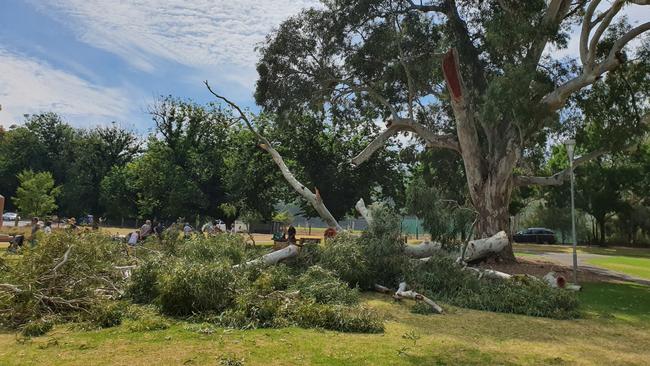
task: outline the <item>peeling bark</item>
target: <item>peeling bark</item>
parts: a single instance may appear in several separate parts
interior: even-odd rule
[[[469,242],[461,258],[461,260],[468,263],[483,259],[489,256],[501,253],[510,244],[508,236],[505,231],[501,231],[491,237],[482,239],[473,240]]]

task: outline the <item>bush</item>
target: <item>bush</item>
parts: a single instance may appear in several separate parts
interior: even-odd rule
[[[295,310],[292,315],[292,319],[298,325],[302,327],[310,328],[314,327],[345,332],[374,333],[379,333],[384,331],[383,321],[380,318],[377,313],[367,308],[360,306],[351,307],[347,306],[318,304],[312,303],[304,303]]]
[[[363,250],[361,240],[346,232],[342,232],[333,238],[327,240],[323,249],[319,265],[326,269],[332,271],[342,280],[346,282],[353,287],[357,286],[364,289],[371,288],[375,282],[370,273],[367,260]]]
[[[87,319],[94,325],[101,328],[108,328],[120,325],[122,323],[122,319],[124,315],[124,304],[119,302],[104,302],[95,304],[90,310],[90,314],[88,314]]]
[[[128,264],[122,247],[106,236],[98,233],[75,233],[59,231],[44,237],[36,248],[26,251],[22,259],[14,266],[12,271],[4,273],[3,282],[14,284],[19,291],[4,290],[0,294],[0,308],[13,310],[9,312],[1,312],[0,322],[3,326],[13,328],[53,313],[62,318],[74,318],[81,309],[88,309],[98,302],[102,301],[103,295],[107,295],[106,288],[111,288],[108,294],[116,295],[124,282],[119,272],[114,269],[115,265]],[[69,259],[64,261],[66,251]],[[103,289],[101,296],[97,289]],[[108,281],[114,286],[106,286]]]
[[[358,241],[361,245],[363,251],[363,255],[366,259],[368,266],[367,282],[372,284],[377,283],[387,286],[396,286],[403,275],[405,269],[408,264],[408,259],[403,253],[404,242],[400,235],[400,219],[398,215],[384,207],[375,205],[371,208],[372,222],[368,229],[361,237]]]
[[[21,334],[26,337],[32,337],[41,336],[45,334],[50,331],[53,327],[53,323],[51,320],[43,319],[36,319],[38,320],[33,320],[26,323],[22,325],[21,330]]]
[[[141,306],[143,305],[130,305],[123,310],[124,326],[131,331],[138,332],[143,331],[160,330],[167,329],[171,325],[170,321],[163,317],[155,306],[149,305]]]
[[[164,269],[159,278],[159,301],[163,312],[172,315],[189,315],[196,312],[222,312],[233,303],[238,278],[235,274],[235,271],[229,263],[196,263],[183,259],[177,259]]]
[[[160,295],[159,284],[159,275],[161,271],[162,258],[158,257],[159,258],[152,258],[141,263],[132,273],[125,295],[136,303],[144,304],[153,302]]]
[[[211,236],[207,238],[201,235],[194,237],[182,245],[179,250],[178,256],[194,261],[203,262],[228,261],[231,265],[242,263],[246,257],[245,248],[245,239],[240,235],[225,233],[215,236]]]
[[[318,266],[312,266],[305,273],[300,276],[290,288],[290,290],[296,290],[300,292],[301,297],[311,299],[318,303],[325,304],[342,304],[348,305],[358,303],[359,297],[358,289],[351,289],[348,285],[337,278],[333,273]]]

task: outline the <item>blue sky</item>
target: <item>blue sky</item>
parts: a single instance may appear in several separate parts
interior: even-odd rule
[[[23,120],[23,114],[51,110],[60,113],[75,126],[96,126],[116,121],[126,127],[145,133],[152,125],[146,110],[155,97],[169,94],[203,102],[212,100],[201,83],[207,79],[217,89],[245,106],[254,107],[252,95],[256,78],[255,63],[258,57],[254,49],[274,27],[286,18],[315,3],[311,1],[280,0],[271,2],[204,0],[191,1],[177,0],[136,0],[132,1],[76,0],[1,0],[0,8],[0,124],[6,126]]]
[[[219,91],[245,106],[254,107],[252,95],[256,78],[255,65],[258,56],[254,49],[274,27],[303,8],[315,5],[316,0],[241,0],[237,1],[209,0],[0,0],[0,124],[6,126],[23,121],[23,114],[54,110],[75,126],[85,127],[108,124],[113,121],[142,133],[146,132],[152,125],[146,110],[157,95],[170,95],[190,98],[201,103],[212,100],[201,82],[207,79]],[[635,6],[624,9],[633,24],[650,18],[650,7]],[[548,50],[562,56],[574,56],[578,39],[574,36],[567,51]]]

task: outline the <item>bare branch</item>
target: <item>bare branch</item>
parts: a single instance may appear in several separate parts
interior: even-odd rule
[[[593,26],[592,21],[593,14],[596,8],[601,0],[593,0],[589,5],[586,10],[583,19],[580,38],[580,56],[582,64],[585,65],[588,63],[588,48],[589,38],[590,32]]]
[[[70,252],[71,252],[72,246],[69,246],[64,254],[63,258],[62,259],[52,270],[53,273],[56,274],[58,269],[62,266],[68,261]]]
[[[630,30],[615,42],[606,58],[599,63],[594,65],[590,64],[589,53],[587,55],[587,66],[583,68],[582,73],[578,76],[559,86],[553,91],[542,98],[541,103],[546,105],[551,112],[561,108],[571,94],[593,83],[606,72],[614,70],[622,63],[620,52],[630,41],[644,32],[650,30],[650,22],[646,22]]]
[[[314,193],[297,180],[284,161],[280,154],[273,147],[269,141],[255,129],[251,121],[241,109],[238,105],[226,98],[214,92],[206,80],[204,83],[209,91],[217,98],[225,102],[239,112],[241,118],[245,123],[250,131],[255,134],[259,142],[259,146],[270,154],[273,160],[277,165],[286,181],[290,184],[292,188],[311,204],[314,209],[318,212],[320,216],[329,226],[334,228],[338,231],[343,229],[324,204],[318,190]]]
[[[401,131],[409,131],[418,134],[426,143],[427,147],[436,148],[445,148],[460,152],[460,147],[454,135],[448,134],[443,135],[437,134],[411,119],[396,118],[387,120],[389,127],[383,131],[362,151],[350,161],[353,166],[358,166],[369,159],[377,150],[385,144],[388,139]]]
[[[598,27],[594,33],[589,44],[588,59],[588,64],[590,67],[595,60],[597,46],[601,39],[602,35],[610,24],[615,16],[621,9],[624,3],[623,0],[617,0],[610,8],[606,13]]]

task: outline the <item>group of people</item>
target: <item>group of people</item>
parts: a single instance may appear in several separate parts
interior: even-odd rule
[[[41,227],[39,217],[33,217],[31,221],[30,236],[29,241],[31,249],[37,245],[37,237],[39,232],[43,232],[46,236],[52,233],[52,222],[48,220],[44,222],[43,228]],[[12,237],[9,242],[9,246],[7,249],[8,252],[15,253],[19,251],[24,245],[25,237],[23,234],[17,234]]]
[[[132,246],[136,246],[138,242],[146,240],[150,236],[154,235],[158,238],[161,239],[164,229],[162,222],[154,221],[153,224],[151,220],[146,220],[139,230],[134,231],[130,233],[127,237],[127,243]]]

